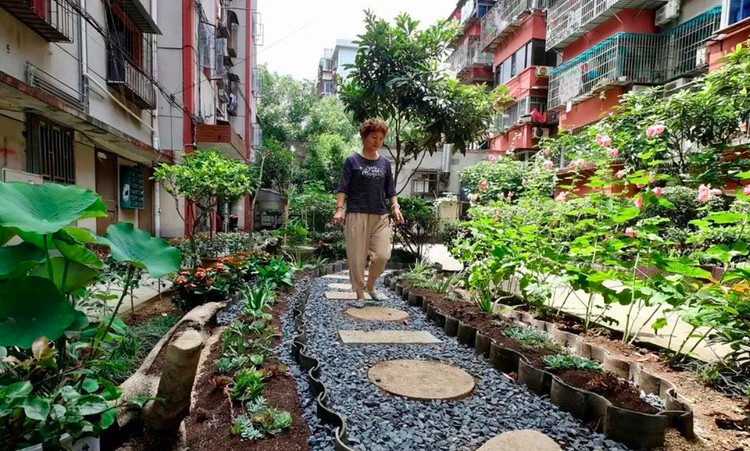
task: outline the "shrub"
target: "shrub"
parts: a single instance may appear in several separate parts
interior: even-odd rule
[[[430,202],[422,198],[414,196],[404,196],[398,199],[404,219],[404,223],[395,227],[396,232],[396,236],[404,245],[407,251],[418,257],[423,255],[423,246],[427,243],[429,239],[435,236],[438,229],[439,222],[435,210]]]
[[[586,358],[575,355],[561,354],[555,354],[557,355],[546,356],[544,359],[547,368],[553,371],[566,370],[580,370],[597,372],[602,373],[603,369],[600,363]]]

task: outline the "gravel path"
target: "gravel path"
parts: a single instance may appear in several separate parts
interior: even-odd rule
[[[305,311],[308,338],[307,349],[323,363],[322,382],[328,387],[333,409],[345,415],[349,428],[350,444],[357,449],[373,451],[398,450],[473,450],[500,433],[517,429],[535,429],[548,435],[567,450],[626,450],[623,446],[581,426],[579,422],[546,400],[529,392],[525,388],[510,381],[486,362],[426,319],[421,309],[409,306],[389,290],[379,287],[391,299],[377,304],[410,312],[410,324],[360,321],[349,317],[344,313],[348,307],[374,304],[326,300],[323,294],[332,279],[314,279],[312,283],[310,295]],[[452,364],[472,374],[478,380],[473,396],[457,401],[420,402],[386,394],[368,380],[367,371],[377,362],[399,358],[433,360]],[[282,322],[285,338],[281,359],[292,368],[305,409],[306,420],[314,432],[309,442],[314,450],[332,450],[333,446],[330,430],[319,423],[307,387],[307,382],[291,357],[291,337],[295,334],[290,310]],[[342,345],[336,332],[342,329],[369,330],[400,330],[429,331],[443,342],[436,345]],[[297,290],[296,301],[303,294]]]

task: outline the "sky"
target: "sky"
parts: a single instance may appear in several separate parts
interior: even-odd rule
[[[364,9],[370,9],[379,16],[391,19],[402,12],[407,12],[424,26],[430,25],[438,20],[447,18],[456,6],[457,0],[256,0],[264,26],[264,37],[263,46],[258,47],[258,64],[266,64],[271,71],[287,74],[299,79],[316,79],[318,64],[325,48],[334,48],[337,39],[348,39],[353,40],[364,31]]]

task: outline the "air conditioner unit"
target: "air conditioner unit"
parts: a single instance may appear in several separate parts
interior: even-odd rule
[[[540,127],[533,127],[532,132],[533,138],[539,139],[540,138],[548,138],[550,133],[549,129],[548,128]]]
[[[550,73],[551,68],[547,66],[537,66],[535,70],[535,73],[537,77],[545,78],[549,76],[549,71]]]
[[[668,3],[663,6],[656,11],[655,20],[655,24],[658,26],[663,26],[674,20],[675,20],[679,17],[680,7],[680,0],[669,0]]]
[[[709,61],[709,53],[707,47],[703,47],[696,50],[696,68],[699,68],[707,66]]]
[[[668,94],[678,90],[690,82],[689,78],[682,77],[669,82],[664,85],[664,92]]]

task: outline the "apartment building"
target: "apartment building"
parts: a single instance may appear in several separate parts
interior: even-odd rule
[[[251,0],[170,1],[160,0],[160,14],[171,19],[162,25],[163,33],[158,40],[158,67],[159,81],[165,88],[159,99],[159,134],[162,147],[190,152],[194,150],[215,150],[233,159],[252,163],[255,148],[262,144],[262,128],[257,122],[257,102],[261,95],[256,56],[258,45],[262,45],[263,29],[260,12],[256,8],[256,2]],[[229,218],[236,217],[236,228],[252,230],[255,217],[250,196],[221,207],[219,214],[201,227],[221,230],[230,227]],[[182,233],[180,222],[169,223],[168,236],[176,236]],[[184,217],[193,216],[192,206],[180,204]],[[179,100],[183,108],[177,108],[169,101],[168,94]],[[168,208],[174,208],[173,201]]]
[[[556,65],[556,54],[546,51],[546,38],[547,32],[545,12],[546,0],[498,0],[481,20],[480,48],[485,52],[493,55],[494,86],[506,85],[509,89],[509,95],[514,99],[495,119],[491,133],[490,148],[493,152],[513,155],[518,158],[527,158],[536,151],[539,139],[552,135],[556,132],[557,114],[547,110],[548,80],[551,69]]]
[[[324,53],[319,62],[317,80],[317,92],[320,97],[336,94],[336,81],[333,56],[333,49],[328,48],[324,49]]]
[[[78,185],[99,192],[108,208],[109,217],[83,220],[81,225],[103,234],[110,223],[125,220],[160,236],[181,236],[186,229],[171,197],[150,179],[155,164],[173,161],[183,153],[203,147],[232,147],[238,158],[251,159],[255,133],[253,75],[255,36],[260,28],[251,1],[83,0],[0,0],[0,154],[1,180],[44,181]],[[231,54],[231,30],[235,31],[234,51],[238,52],[238,65],[231,67],[232,60],[216,56]],[[233,206],[233,211],[246,214],[241,204]],[[189,206],[180,205],[181,213],[189,213]],[[218,128],[203,134],[205,125]],[[228,123],[232,133],[218,127]]]
[[[548,108],[559,112],[560,128],[575,130],[599,120],[619,103],[620,95],[643,86],[664,85],[667,92],[686,87],[692,79],[708,70],[709,64],[705,47],[720,28],[730,2],[719,0],[671,0],[667,1],[641,0],[557,0],[549,5],[548,13],[547,48],[558,53],[560,62],[550,73]]]

